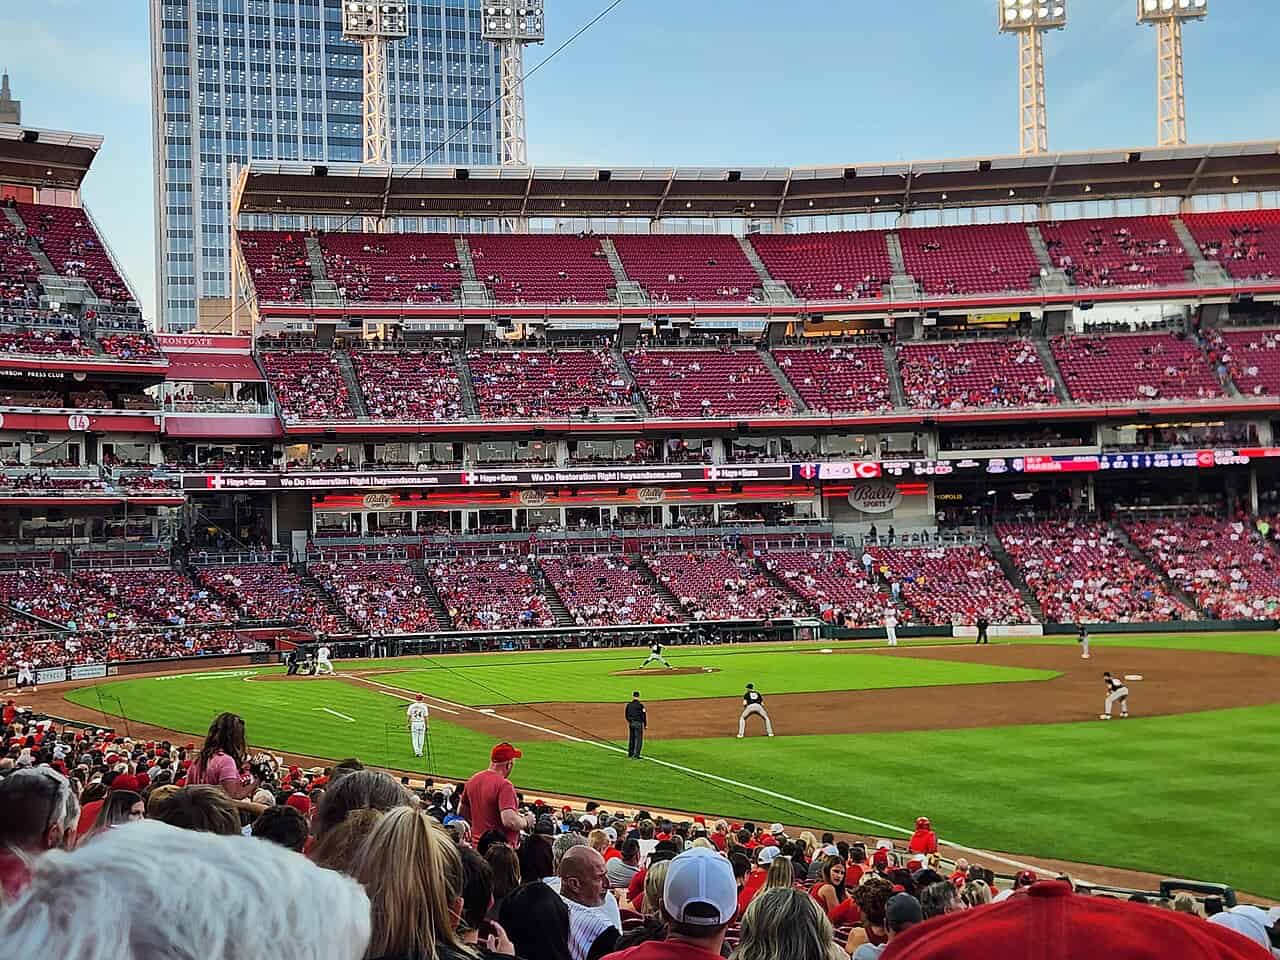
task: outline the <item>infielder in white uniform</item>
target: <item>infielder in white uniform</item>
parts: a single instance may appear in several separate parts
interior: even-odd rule
[[[767,736],[773,737],[773,732],[769,716],[763,706],[764,697],[756,691],[753,684],[748,683],[743,697],[744,707],[739,720],[738,738],[743,738],[745,734],[745,726],[747,718],[752,715],[759,715],[763,720]]]
[[[670,669],[671,665],[662,655],[663,647],[661,643],[655,642],[650,645],[650,652],[646,660],[642,664],[640,669],[642,669],[652,662],[658,662],[664,667]]]
[[[27,685],[31,687],[32,692],[38,692],[38,687],[36,681],[36,677],[35,668],[31,661],[27,660],[18,661],[17,668],[16,687],[21,688]]]
[[[429,711],[422,695],[420,693],[407,709],[407,714],[413,750],[416,757],[422,757],[429,716]]]
[[[884,614],[884,624],[889,647],[896,647],[898,644],[896,629],[898,622],[895,609],[891,607],[887,607]]]
[[[1118,702],[1120,706],[1120,716],[1125,719],[1128,715],[1128,708],[1127,699],[1129,691],[1127,687],[1123,682],[1112,677],[1111,672],[1105,672],[1103,676],[1107,691],[1105,702],[1104,713],[1100,715],[1100,719],[1107,720],[1111,719],[1113,705]]]
[[[318,648],[317,655],[317,660],[314,675],[326,674],[331,675],[335,672],[330,659],[330,648],[326,645],[322,645]]]
[[[1087,630],[1084,624],[1078,624],[1078,635],[1077,639],[1081,646],[1082,653],[1081,654],[1082,659],[1090,659],[1090,638]]]

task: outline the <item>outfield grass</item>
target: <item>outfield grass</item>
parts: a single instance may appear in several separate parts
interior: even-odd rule
[[[1280,796],[1264,748],[1280,740],[1280,705],[1101,724],[1097,722],[865,735],[690,739],[646,743],[646,756],[840,811],[832,814],[655,763],[635,763],[595,742],[523,741],[516,726],[511,737],[526,753],[513,778],[528,794],[543,791],[876,833],[857,816],[906,827],[919,815],[929,815],[945,839],[976,847],[1228,882],[1254,893],[1280,898],[1280,884],[1265,854],[1268,827],[1280,817]],[[101,685],[104,695],[118,697],[127,716],[201,736],[213,715],[229,708],[245,716],[251,743],[324,758],[355,755],[372,764],[414,770],[400,699],[339,681],[320,679],[297,683],[245,682],[243,676],[195,674],[176,679],[134,679]],[[905,678],[927,659],[873,657],[811,657],[743,650],[675,648],[676,659],[721,666],[721,674],[642,678],[647,697],[687,696],[678,681],[694,681],[707,690],[733,679],[731,694],[739,693],[744,672],[765,673],[766,691],[781,692],[779,676],[810,689],[858,689],[857,680]],[[556,676],[572,694],[557,698],[582,700],[585,683],[619,682],[626,698],[636,681],[607,674],[639,663],[632,651],[514,655],[502,664],[541,685]],[[492,683],[493,657],[457,657],[398,661],[416,669],[387,679],[398,686],[420,679],[435,694],[437,680],[459,685],[449,700],[496,703]],[[492,739],[457,724],[437,709],[432,716],[433,771],[463,778],[484,765]],[[1280,639],[1271,634],[1102,638],[1102,644],[1280,655]],[[70,691],[67,699],[98,709],[96,687]],[[483,695],[467,689],[472,668],[485,672]],[[531,689],[512,676],[510,694],[525,703]],[[832,670],[850,671],[839,685]]]
[[[416,661],[412,670],[382,677],[394,685],[469,705],[513,703],[574,702],[623,703],[639,688],[647,701],[741,696],[747,683],[754,683],[763,694],[836,691],[1049,680],[1059,672],[925,659],[835,655],[825,656],[813,652],[737,651],[718,652],[706,647],[669,648],[664,654],[675,668],[705,668],[716,672],[673,675],[654,665],[641,676],[611,676],[614,671],[638,668],[644,657],[618,657],[618,651],[590,651],[509,662],[494,657],[460,666],[447,657]]]

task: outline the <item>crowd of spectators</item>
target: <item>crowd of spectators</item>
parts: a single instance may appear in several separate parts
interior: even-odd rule
[[[743,414],[785,413],[791,410],[791,403],[772,373],[754,350],[654,350],[638,347],[625,356],[651,411],[659,416],[696,416],[707,417]]]
[[[1124,523],[1124,529],[1132,539],[1174,584],[1186,592],[1209,619],[1280,620],[1280,553],[1262,532],[1254,519],[1243,515],[1224,518],[1206,514],[1191,514],[1156,520],[1136,520]]]
[[[1031,407],[1055,404],[1057,400],[1053,378],[1047,372],[1032,341],[1020,338],[1005,340],[962,341],[941,344],[925,343],[899,345],[897,353],[904,393],[908,406],[936,409],[955,409],[971,407]]]
[[[635,406],[632,390],[619,369],[614,355],[607,349],[581,350],[551,350],[543,351],[472,351],[466,356],[481,416],[505,418],[569,414],[595,410],[615,410]]]
[[[1076,220],[1039,223],[1039,229],[1051,258],[1076,286],[1088,288],[1115,287],[1145,287],[1185,282],[1191,262],[1168,218],[1152,216],[1120,219]]]
[[[174,626],[233,623],[237,618],[236,611],[205,585],[197,583],[184,574],[169,568],[137,568],[133,569],[90,569],[76,575],[76,582],[84,585],[112,601],[124,604],[147,615],[156,623]]]
[[[856,411],[877,412],[892,409],[893,405],[888,371],[886,367],[883,350],[878,346],[840,346],[812,349],[775,349],[772,354],[779,366],[808,408],[816,412],[835,412]]]
[[[712,553],[671,553],[646,556],[645,563],[676,598],[688,618],[694,620],[747,620],[778,619],[809,614],[808,604],[799,597],[779,589],[749,557],[726,550]]]
[[[164,355],[152,339],[146,335],[133,333],[103,335],[99,337],[99,342],[104,352],[117,360],[148,362],[162,360]]]
[[[445,351],[400,352],[384,351],[360,351],[351,353],[351,359],[368,412],[374,419],[413,421],[443,421],[460,419],[462,415],[461,379],[452,355]]]
[[[459,787],[426,781],[420,789],[352,759],[307,769],[249,748],[245,721],[231,713],[218,714],[202,742],[135,739],[101,728],[64,726],[6,708],[0,739],[0,940],[13,955],[161,960],[192,956],[192,943],[206,960],[306,960],[322,956],[339,960],[791,960],[1075,956],[1073,945],[1111,943],[1131,958],[1194,956],[1203,960],[1265,960],[1277,931],[1274,912],[1239,906],[1206,918],[1197,901],[1138,904],[1076,890],[1066,875],[1044,880],[1025,868],[1007,885],[987,869],[962,859],[945,868],[929,818],[920,818],[905,851],[890,841],[849,842],[770,824],[662,816],[587,803],[583,810],[523,797],[510,782],[523,752],[505,741],[490,749],[488,764]]]
[[[1039,603],[1047,620],[1068,623],[1130,623],[1163,622],[1188,618],[1192,614],[1169,590],[1161,577],[1126,550],[1114,527],[1099,521],[1073,520],[999,524],[996,530],[1001,542]]]
[[[1210,361],[1216,366],[1220,380],[1230,378],[1244,395],[1252,397],[1280,395],[1280,331],[1272,329],[1213,330],[1204,332]]]
[[[272,351],[261,354],[263,368],[278,400],[281,414],[286,421],[313,419],[348,419],[354,416],[349,391],[337,361],[331,353],[314,351]]]
[[[64,277],[83,278],[96,295],[105,301],[122,304],[132,302],[133,297],[84,211],[74,207],[18,203],[17,208],[31,238],[41,247],[57,271]]]
[[[201,567],[196,575],[199,583],[222,596],[235,605],[245,620],[283,620],[303,627],[318,635],[327,636],[341,632],[341,623],[326,598],[318,593],[287,565],[267,563],[252,563],[238,565]]]
[[[0,305],[24,306],[31,301],[31,286],[38,282],[40,269],[27,247],[26,232],[13,225],[4,217],[0,215]]]
[[[608,626],[638,623],[669,623],[685,619],[659,595],[648,581],[620,555],[580,557],[544,557],[539,560],[539,565],[578,626]]]
[[[240,248],[259,298],[264,302],[297,302],[303,300],[311,284],[311,274],[304,235],[293,232],[263,231],[241,231],[239,235]]]
[[[1196,340],[1173,334],[1137,334],[1116,336],[1082,335],[1052,338],[1051,349],[1070,395],[1077,402],[1123,402],[1136,400],[1207,399],[1223,396],[1222,386]]]
[[[495,559],[458,557],[438,561],[428,566],[428,573],[455,629],[462,630],[495,630],[554,626],[555,619],[536,578],[536,570],[523,558],[505,558]]]
[[[327,560],[311,563],[308,570],[334,599],[359,631],[379,634],[428,632],[438,628],[431,606],[413,569],[407,563],[346,560],[342,561]]]
[[[88,343],[77,333],[43,328],[4,332],[0,332],[0,352],[6,353],[64,359],[88,357],[94,354]]]

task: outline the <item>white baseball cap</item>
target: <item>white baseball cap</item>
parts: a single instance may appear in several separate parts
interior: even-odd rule
[[[784,831],[783,825],[780,823],[773,823],[770,828],[770,833],[774,835],[782,834]]]
[[[670,860],[663,890],[663,907],[674,922],[710,927],[728,925],[736,914],[738,891],[730,862],[714,851],[701,848],[691,848]],[[686,915],[688,908],[696,904],[711,907],[713,916]]]
[[[760,865],[769,865],[776,859],[781,850],[776,846],[767,846],[757,850],[757,860]]]

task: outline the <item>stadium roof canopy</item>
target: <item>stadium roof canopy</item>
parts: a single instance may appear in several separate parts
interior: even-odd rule
[[[1079,201],[1144,197],[1189,197],[1198,194],[1280,190],[1280,141],[1241,143],[820,167],[462,167],[256,161],[241,169],[234,200],[236,213],[293,213],[409,216],[506,217],[777,217]]]
[[[10,124],[0,124],[0,182],[60,189],[78,189],[103,143],[103,138],[98,136],[40,129]]]

